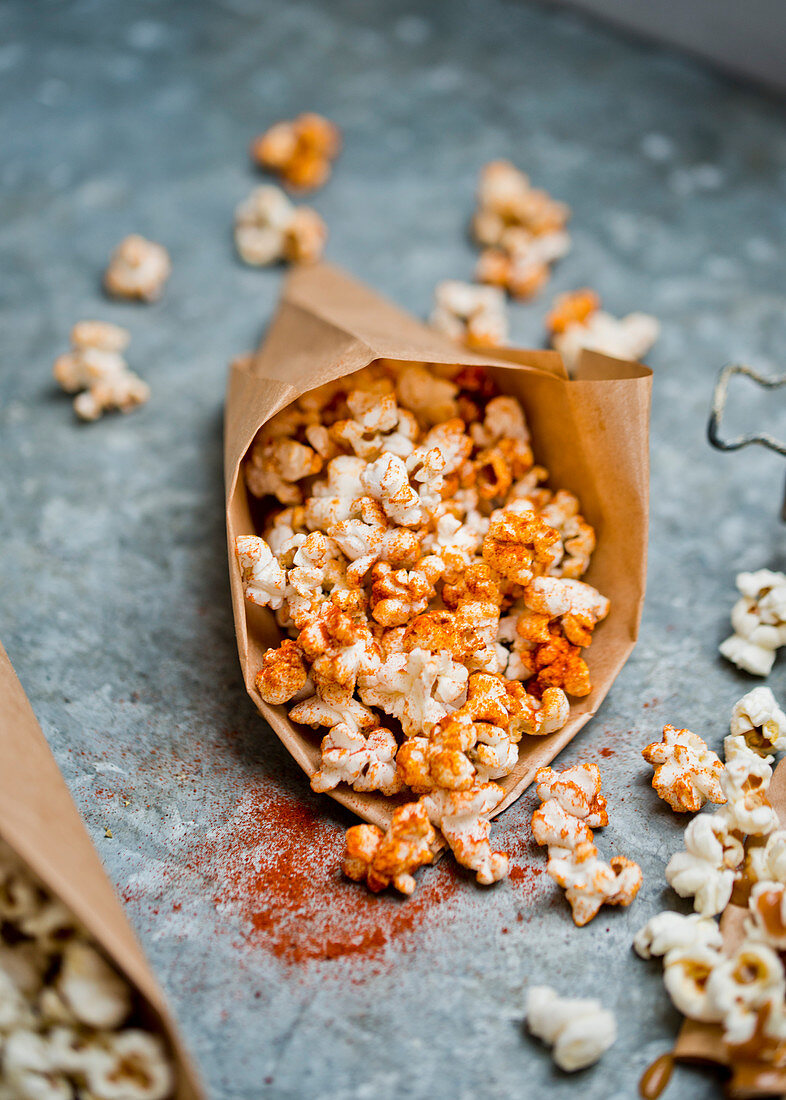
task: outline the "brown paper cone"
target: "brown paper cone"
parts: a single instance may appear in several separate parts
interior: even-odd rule
[[[727,1086],[728,1095],[740,1100],[756,1097],[778,1097],[786,1094],[786,1068],[777,1069],[766,1063],[748,1062],[732,1063],[719,1026],[686,1020],[680,1030],[674,1050],[674,1056],[680,1060],[709,1063],[730,1068],[732,1074]],[[720,923],[725,953],[732,954],[744,939],[744,923],[747,909],[731,903],[723,913]],[[769,798],[781,821],[786,821],[786,760],[782,760],[775,769],[769,793]]]
[[[151,1017],[152,1025],[167,1038],[175,1063],[177,1079],[176,1100],[201,1100],[205,1095],[182,1044],[163,997],[101,863],[24,692],[4,650],[0,644],[0,835],[51,891],[61,899],[140,994]]]
[[[377,359],[488,366],[504,391],[521,399],[532,434],[536,460],[548,467],[552,485],[574,491],[581,501],[584,514],[596,530],[599,543],[586,579],[611,599],[611,614],[597,630],[587,657],[594,686],[592,694],[574,703],[567,726],[544,738],[523,738],[517,768],[501,782],[506,793],[495,814],[514,802],[531,781],[537,769],[551,761],[595,713],[636,642],[645,587],[648,520],[648,436],[651,372],[644,366],[586,352],[577,379],[567,379],[560,357],[555,352],[507,350],[484,354],[464,350],[333,267],[320,265],[295,270],[286,281],[281,303],[266,338],[255,356],[230,368],[225,419],[225,471],[230,577],[239,656],[248,693],[263,716],[309,777],[319,768],[321,733],[292,723],[284,707],[265,704],[255,690],[254,679],[265,650],[280,643],[280,633],[271,612],[245,602],[234,550],[236,535],[255,534],[241,464],[260,426],[302,393],[361,369]],[[363,819],[384,827],[397,802],[376,793],[364,794],[342,787],[328,793]]]

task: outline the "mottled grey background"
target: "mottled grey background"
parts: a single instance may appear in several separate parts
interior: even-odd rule
[[[631,954],[631,935],[647,917],[675,900],[663,883],[663,864],[679,843],[680,823],[653,795],[638,751],[667,722],[691,726],[719,747],[733,700],[751,685],[719,659],[737,569],[784,565],[783,530],[777,520],[783,465],[768,453],[717,454],[704,443],[705,416],[716,370],[735,356],[771,370],[786,367],[786,139],[783,104],[728,82],[679,57],[614,36],[573,15],[497,0],[437,0],[428,5],[351,2],[5,2],[0,9],[2,360],[0,403],[1,636],[209,1084],[220,1100],[567,1096],[577,1088],[589,1100],[631,1097],[642,1068],[670,1044],[678,1024],[653,966]],[[577,930],[528,839],[530,793],[495,828],[516,855],[517,878],[485,891],[444,863],[421,874],[420,901],[369,900],[335,871],[347,817],[327,799],[317,800],[252,708],[240,681],[230,612],[222,510],[221,413],[226,362],[258,341],[278,293],[279,273],[243,268],[232,255],[231,210],[257,180],[245,156],[249,137],[271,121],[308,107],[322,110],[343,127],[347,145],[330,184],[312,200],[332,228],[328,256],[422,315],[438,278],[470,276],[475,255],[464,234],[478,169],[489,158],[508,155],[574,209],[574,247],[540,300],[512,308],[515,339],[537,345],[551,293],[591,283],[615,313],[643,307],[661,318],[664,336],[650,358],[654,370],[652,543],[647,607],[639,646],[597,718],[562,758],[600,760],[612,812],[600,847],[639,860],[646,879],[637,903]],[[132,330],[131,362],[153,387],[152,402],[135,414],[79,425],[49,373],[73,322],[86,316],[116,320]],[[566,993],[598,996],[619,1014],[620,1042],[597,1068],[568,1080],[521,1028],[527,985],[549,981]],[[99,278],[110,248],[129,230],[148,234],[170,248],[175,270],[163,302],[150,307],[108,303],[100,297]],[[760,420],[786,431],[783,402],[753,402],[742,384],[732,412],[739,424]],[[684,1068],[670,1087],[674,1100],[714,1095],[713,1079]],[[275,870],[289,877],[289,906],[268,886]],[[770,682],[786,690],[783,657]],[[253,902],[242,884],[262,883]]]

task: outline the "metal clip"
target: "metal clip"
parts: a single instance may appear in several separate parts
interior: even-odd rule
[[[725,451],[735,451],[752,444],[757,444],[765,447],[786,458],[786,445],[767,433],[754,433],[726,440],[719,435],[720,426],[728,394],[728,388],[731,377],[736,374],[745,375],[764,388],[773,389],[786,385],[786,375],[775,378],[763,376],[745,365],[728,365],[720,371],[714,391],[712,406],[707,428],[708,439],[712,446]],[[786,488],[785,486],[780,519],[786,523]]]

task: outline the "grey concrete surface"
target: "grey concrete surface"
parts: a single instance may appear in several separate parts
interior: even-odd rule
[[[786,365],[786,135],[783,106],[678,58],[616,37],[570,14],[492,0],[436,0],[428,5],[369,2],[39,2],[8,0],[0,8],[0,217],[2,350],[0,354],[0,634],[215,1097],[221,1100],[393,1098],[631,1097],[645,1064],[668,1047],[678,1025],[657,972],[630,952],[631,935],[646,918],[675,900],[663,882],[664,863],[680,841],[680,822],[654,797],[638,751],[667,722],[691,726],[719,747],[733,701],[751,684],[719,659],[737,569],[785,565],[778,511],[783,468],[774,455],[714,453],[704,441],[704,423],[715,371],[736,356],[774,371]],[[475,256],[464,235],[477,171],[488,158],[508,155],[574,209],[574,246],[541,299],[512,309],[516,340],[537,345],[551,293],[590,283],[615,313],[643,307],[663,320],[663,336],[654,353],[652,564],[640,645],[601,711],[562,758],[600,760],[612,816],[601,847],[639,860],[646,878],[637,902],[578,931],[527,838],[531,793],[506,813],[495,831],[515,854],[516,878],[484,891],[444,863],[424,873],[416,900],[372,899],[339,879],[337,864],[347,817],[327,799],[318,800],[247,701],[239,678],[229,603],[222,514],[221,415],[226,363],[258,340],[276,299],[280,273],[243,268],[232,255],[232,208],[257,180],[245,157],[248,139],[270,121],[310,107],[324,111],[345,130],[346,148],[329,186],[312,200],[331,226],[328,256],[422,315],[438,278],[470,276]],[[132,330],[131,362],[153,387],[151,404],[132,415],[79,425],[49,373],[73,322],[86,316],[116,320]],[[619,1014],[620,1041],[599,1066],[572,1079],[560,1074],[521,1027],[526,988],[544,980],[571,994],[598,996]],[[172,252],[174,272],[164,300],[149,308],[103,301],[98,281],[110,248],[130,230],[162,240]],[[730,411],[740,424],[765,419],[784,432],[784,406],[758,400],[742,384]],[[672,1100],[709,1098],[719,1087],[712,1076],[681,1068],[667,1093]],[[786,662],[779,660],[770,684],[786,693]]]

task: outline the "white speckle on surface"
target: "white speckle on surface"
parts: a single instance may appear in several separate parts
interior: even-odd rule
[[[772,242],[760,237],[754,237],[746,241],[744,247],[746,255],[753,261],[763,263],[772,261],[776,259],[778,255],[778,251]]]
[[[723,186],[725,179],[723,172],[716,166],[711,164],[702,164],[691,168],[679,168],[674,170],[669,177],[669,185],[676,194],[682,197],[687,197],[697,192],[717,190]]]
[[[37,100],[43,105],[49,107],[53,107],[58,105],[66,99],[68,95],[68,87],[64,80],[54,78],[50,78],[43,82],[36,93]]]
[[[415,46],[423,44],[430,37],[431,29],[427,20],[418,16],[412,15],[399,18],[394,27],[394,35],[398,40],[406,45]]]
[[[645,135],[641,142],[641,150],[644,156],[650,160],[657,163],[663,163],[673,158],[675,151],[674,143],[665,134],[654,132]]]
[[[15,67],[22,59],[24,55],[24,48],[18,43],[9,43],[4,45],[0,46],[0,73],[5,72]]]
[[[127,42],[132,48],[145,51],[156,49],[164,44],[168,36],[167,27],[162,23],[151,20],[141,20],[131,25],[127,35]]]

